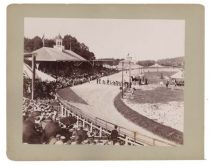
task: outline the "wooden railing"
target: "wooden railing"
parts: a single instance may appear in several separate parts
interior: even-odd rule
[[[58,95],[57,96],[57,97],[60,102],[61,107],[60,108],[60,113],[61,117],[65,117],[70,116],[68,115],[75,116],[77,119],[77,123],[75,124],[79,125],[79,121],[83,126],[83,127],[88,126],[91,132],[94,130],[98,130],[98,135],[95,137],[102,137],[105,135],[110,135],[116,124],[109,122],[97,117],[85,114],[78,108],[70,104],[70,103],[63,99]],[[117,127],[119,135],[119,139],[124,142],[124,144],[128,145],[139,146],[177,146],[176,144],[170,143],[169,142],[150,137],[128,129],[121,126],[117,125]]]

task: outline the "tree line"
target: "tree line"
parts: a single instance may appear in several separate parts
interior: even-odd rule
[[[84,58],[88,60],[93,60],[95,59],[95,55],[93,52],[89,51],[89,47],[84,44],[85,43],[80,43],[76,38],[71,36],[72,35],[65,35],[63,38],[62,42],[65,50],[71,50]],[[33,37],[35,38],[28,38],[24,37],[24,52],[31,52],[40,48],[43,47],[43,39],[38,36]],[[53,39],[46,39],[45,37],[44,42],[44,47],[50,47],[52,48],[55,44],[55,40]]]
[[[151,66],[155,64],[155,61],[153,60],[141,60],[143,61],[138,61],[137,64],[145,67]]]
[[[177,57],[175,58],[161,59],[157,61],[157,63],[163,66],[169,66],[178,67],[182,67],[183,69],[184,65],[184,57]]]
[[[182,67],[183,69],[184,65],[184,57],[177,57],[175,58],[171,58],[156,60],[158,61],[152,60],[146,60],[138,61],[137,64],[143,66],[147,67],[150,66],[154,65],[156,63],[163,66],[179,67]]]

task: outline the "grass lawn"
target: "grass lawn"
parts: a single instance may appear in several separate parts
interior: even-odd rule
[[[134,92],[134,99],[132,99],[129,101],[135,102],[139,104],[148,103],[166,103],[171,101],[175,101],[182,102],[184,101],[184,93],[183,89],[175,89],[173,90],[169,88],[163,87],[158,87],[153,90],[143,90],[139,89]]]
[[[63,99],[71,102],[85,104],[89,104],[79,96],[69,87],[61,89],[60,88],[57,92],[57,94],[63,98]]]

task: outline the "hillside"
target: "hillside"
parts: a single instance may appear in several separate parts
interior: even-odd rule
[[[184,57],[177,57],[175,58],[161,59],[157,61],[157,63],[163,66],[169,66],[180,67],[184,67]]]

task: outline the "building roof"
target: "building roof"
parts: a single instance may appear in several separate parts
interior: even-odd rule
[[[36,50],[31,53],[32,54],[36,54],[36,61],[40,62],[45,61],[55,62],[56,61],[87,61],[87,60],[77,54],[72,51],[68,50],[60,50],[55,48],[43,47],[41,48]],[[28,60],[30,60],[33,58],[28,58]]]
[[[80,60],[87,61],[87,60],[82,57],[74,52],[70,50],[65,50],[62,52],[66,53],[71,56],[76,58]]]
[[[62,37],[59,33],[59,35],[54,38],[56,39],[62,39]]]

